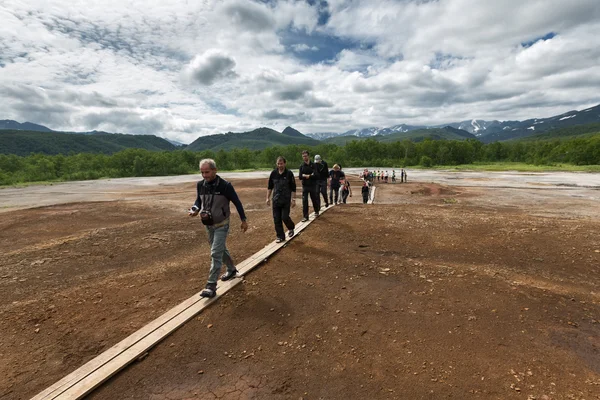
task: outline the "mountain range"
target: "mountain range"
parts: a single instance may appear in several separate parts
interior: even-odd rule
[[[352,140],[360,140],[371,138],[381,142],[390,142],[406,140],[421,141],[428,138],[435,140],[443,139],[454,140],[476,139],[486,143],[532,137],[548,132],[545,137],[557,137],[565,134],[560,131],[569,127],[588,124],[581,131],[588,132],[600,123],[600,105],[579,111],[575,110],[548,118],[538,118],[521,121],[489,121],[476,119],[435,126],[420,126],[400,124],[384,128],[375,127],[360,129],[355,129],[340,133],[326,132],[305,135],[290,126],[280,132],[266,127],[262,127],[248,132],[219,134],[199,137],[188,146],[152,135],[138,135],[116,134],[96,131],[86,132],[58,132],[44,126],[29,122],[21,123],[11,120],[0,120],[0,154],[10,154],[25,155],[36,152],[48,154],[63,154],[71,152],[91,152],[112,153],[128,148],[142,148],[159,151],[182,149],[193,151],[211,150],[215,151],[242,148],[253,150],[259,150],[274,146],[284,146],[292,144],[314,146],[323,143],[343,145]]]
[[[171,151],[178,148],[166,140],[153,135],[135,135],[100,133],[92,134],[74,134],[50,131],[34,131],[10,129],[0,130],[0,154],[12,154],[20,156],[27,156],[33,153],[41,153],[50,155],[80,153],[95,153],[112,154],[130,148],[144,149],[152,151]]]
[[[235,148],[247,148],[251,150],[258,150],[277,145],[284,146],[294,144],[310,146],[314,146],[320,143],[318,140],[308,137],[296,130],[290,127],[285,128],[281,133],[270,128],[262,127],[249,132],[237,133],[229,132],[225,134],[221,134],[205,136],[200,137],[186,147],[186,150],[194,151],[211,150],[216,151],[221,150],[229,150]]]
[[[600,105],[579,111],[575,110],[547,118],[537,118],[520,121],[500,121],[496,120],[490,121],[476,119],[450,123],[441,125],[422,126],[401,124],[383,128],[374,127],[359,129],[354,129],[341,133],[328,132],[307,134],[307,136],[320,140],[343,136],[366,137],[382,136],[425,129],[436,129],[450,127],[471,133],[481,141],[485,143],[508,140],[532,136],[555,129],[584,124],[600,122]]]
[[[0,131],[5,130],[23,131],[40,132],[44,132],[65,133],[70,134],[93,135],[102,135],[117,134],[124,135],[120,133],[114,133],[96,130],[84,132],[74,132],[56,131],[49,128],[45,126],[29,122],[20,123],[16,121],[12,120],[0,120]],[[167,141],[175,146],[186,146],[183,143],[165,138],[163,139]],[[141,135],[144,136],[150,136],[148,135]]]

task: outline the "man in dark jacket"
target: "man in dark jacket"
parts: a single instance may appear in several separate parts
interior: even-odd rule
[[[279,243],[285,240],[285,236],[283,226],[284,222],[289,231],[288,234],[291,239],[294,235],[294,231],[295,225],[293,221],[290,217],[290,207],[295,205],[296,184],[294,174],[286,168],[286,160],[282,155],[276,160],[277,168],[271,172],[268,182],[268,190],[266,204],[269,205],[272,197],[272,204],[273,216],[277,238],[275,242]]]
[[[318,194],[322,195],[325,203],[325,207],[328,207],[329,205],[327,194],[327,183],[329,176],[329,170],[326,161],[322,160],[321,155],[315,155],[314,163],[316,171],[317,179],[317,188]]]
[[[223,282],[235,277],[237,272],[230,254],[226,246],[226,241],[229,230],[230,216],[229,202],[233,202],[241,219],[241,231],[246,232],[248,228],[246,217],[242,204],[231,184],[217,175],[217,169],[215,161],[211,159],[202,159],[199,164],[201,173],[204,179],[197,184],[197,198],[189,212],[190,216],[194,217],[200,214],[202,222],[205,226],[211,248],[211,266],[206,287],[201,293],[202,297],[212,297],[216,296],[217,280],[224,261],[227,271],[220,277]]]
[[[304,150],[302,153],[303,162],[300,166],[299,171],[299,178],[302,183],[302,195],[303,217],[302,222],[308,221],[309,217],[308,197],[310,196],[315,213],[315,216],[318,217],[320,208],[320,198],[317,189],[317,176],[315,172],[315,165],[310,159],[308,150]]]

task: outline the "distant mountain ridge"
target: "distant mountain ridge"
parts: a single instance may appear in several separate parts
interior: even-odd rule
[[[343,133],[325,132],[305,134],[308,136],[322,140],[335,137],[349,136],[362,137],[384,136],[400,132],[409,132],[415,130],[444,128],[448,126],[465,131],[473,135],[485,143],[515,139],[531,136],[554,129],[590,123],[600,123],[600,104],[580,111],[574,110],[555,116],[547,118],[538,118],[521,121],[501,121],[495,120],[489,121],[476,119],[439,125],[411,125],[401,124],[383,128],[373,127],[349,130]]]
[[[75,153],[95,153],[112,154],[130,148],[146,149],[152,151],[170,151],[178,148],[166,140],[153,135],[134,135],[99,133],[93,134],[73,134],[61,132],[49,132],[14,130],[0,130],[0,154],[12,154],[22,156],[27,156],[33,153],[39,153],[51,155]]]
[[[441,128],[426,128],[404,131],[399,131],[385,135],[363,136],[343,135],[324,139],[324,142],[339,145],[344,145],[350,141],[355,140],[363,140],[372,139],[384,143],[389,143],[398,141],[409,140],[415,142],[419,142],[426,139],[439,140],[462,140],[471,139],[478,140],[475,136],[469,132],[448,126]]]
[[[304,134],[289,126],[281,132],[265,127],[259,128],[248,132],[228,133],[200,137],[186,146],[181,143],[151,135],[138,135],[118,134],[98,131],[84,132],[58,132],[44,126],[29,122],[20,123],[12,120],[0,120],[0,136],[5,142],[9,136],[4,135],[8,130],[14,133],[25,132],[59,133],[73,135],[123,135],[118,139],[108,139],[116,142],[127,143],[143,148],[147,146],[154,147],[152,143],[135,143],[143,137],[160,139],[172,145],[192,151],[213,150],[229,150],[235,148],[247,148],[253,150],[261,150],[271,146],[296,144],[310,146],[318,145],[322,141],[330,143],[345,143],[352,139],[361,138],[375,138],[380,141],[410,140],[417,141],[427,138],[436,139],[459,140],[466,138],[475,138],[485,143],[525,138],[539,135],[556,129],[567,128],[578,125],[600,123],[600,104],[580,111],[573,110],[548,118],[537,118],[520,121],[490,121],[475,119],[433,126],[398,124],[386,128],[373,127],[349,130],[343,133],[327,132]],[[15,141],[26,141],[26,136],[11,136]],[[100,146],[102,152],[114,151]],[[126,138],[138,136],[136,140]],[[14,148],[12,144],[4,149]],[[68,139],[61,137],[61,142]],[[379,139],[387,136],[386,140]],[[156,148],[163,148],[162,144]],[[23,145],[25,149],[29,145]]]
[[[299,144],[309,146],[314,146],[321,143],[317,140],[306,136],[291,127],[286,127],[282,133],[269,128],[262,127],[249,132],[236,133],[230,132],[223,134],[204,136],[200,137],[186,147],[186,150],[195,151],[211,150],[215,151],[222,150],[229,150],[235,148],[247,148],[251,150],[261,150],[276,145],[280,145],[284,146],[292,144]]]
[[[22,130],[27,131],[50,132],[54,131],[44,126],[29,122],[20,123],[16,121],[12,120],[0,120],[0,130]]]

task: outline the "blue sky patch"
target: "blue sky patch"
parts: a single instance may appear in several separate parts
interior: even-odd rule
[[[520,43],[525,48],[531,47],[531,46],[539,41],[544,41],[549,40],[555,37],[557,33],[551,32],[550,32],[545,35],[541,37],[536,38],[530,41]]]
[[[239,114],[238,110],[229,108],[222,103],[217,100],[212,99],[210,100],[205,100],[205,103],[213,110],[221,114],[227,114],[232,115],[239,116]]]
[[[309,34],[304,31],[288,30],[280,34],[281,41],[288,51],[303,62],[307,64],[315,64],[325,62],[334,61],[339,53],[344,49],[365,51],[373,48],[375,44],[351,39],[346,39],[317,32]]]

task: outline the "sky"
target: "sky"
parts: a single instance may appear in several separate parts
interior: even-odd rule
[[[600,103],[600,1],[596,0],[369,0],[256,1],[240,0],[5,0],[0,3],[0,119],[35,122],[55,130],[74,131],[98,130],[136,134],[151,134],[185,143],[210,134],[248,131],[264,126],[281,131],[289,125],[303,133],[338,132],[367,127],[387,127],[400,124],[434,125],[473,119],[514,120],[549,117],[571,110],[580,110]]]

